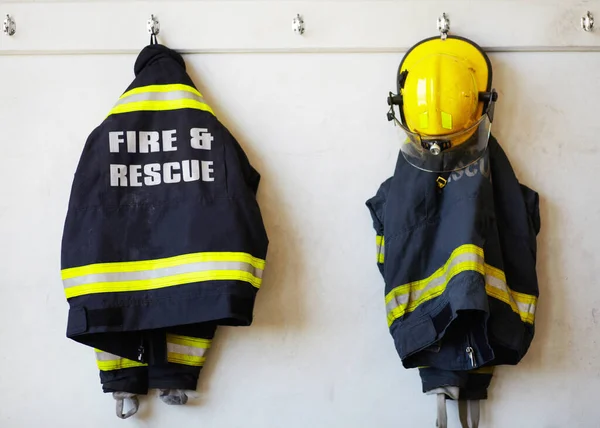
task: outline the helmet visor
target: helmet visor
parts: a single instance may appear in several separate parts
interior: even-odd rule
[[[403,124],[395,118],[394,121],[401,133],[401,138],[405,140],[401,146],[401,150],[406,160],[413,166],[424,171],[435,172],[450,172],[462,169],[479,160],[486,150],[490,134],[495,102],[491,101],[487,110],[477,122],[467,129],[452,134],[433,136],[418,134],[411,131]]]

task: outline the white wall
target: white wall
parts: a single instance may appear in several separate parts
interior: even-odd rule
[[[0,427],[139,427],[198,426],[220,428],[435,427],[435,398],[423,395],[417,371],[403,369],[386,328],[382,281],[374,262],[374,234],[364,202],[393,171],[399,145],[394,128],[385,120],[387,91],[392,89],[400,53],[278,54],[209,54],[185,56],[190,74],[219,117],[238,138],[262,177],[259,200],[271,242],[268,263],[251,328],[220,328],[199,383],[199,398],[184,407],[168,407],[153,395],[142,401],[140,413],[127,421],[116,421],[112,397],[102,394],[92,351],[65,338],[67,308],[60,279],[60,241],[71,181],[84,141],[132,79],[135,55],[42,55],[0,56],[0,260]],[[492,53],[496,88],[501,92],[493,130],[509,156],[520,179],[540,192],[542,217],[539,251],[540,298],[534,343],[520,366],[498,368],[482,412],[482,427],[599,427],[600,413],[597,396],[600,385],[600,294],[596,272],[600,264],[598,177],[600,122],[598,112],[600,54],[596,53],[529,53]],[[459,427],[455,403],[449,404],[450,427]],[[0,5],[0,14],[10,10],[10,5]],[[439,9],[431,11],[434,23]]]

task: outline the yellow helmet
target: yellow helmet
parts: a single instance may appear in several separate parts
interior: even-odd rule
[[[489,59],[479,46],[470,40],[449,35],[445,41],[437,37],[421,41],[407,52],[398,69],[397,83],[398,95],[389,95],[388,102],[391,107],[387,119],[395,121],[408,137],[401,149],[405,157],[413,166],[429,171],[443,172],[461,169],[478,160],[486,149],[493,117],[493,108],[498,94],[491,88],[492,68]],[[394,105],[398,106],[400,120],[396,117]]]

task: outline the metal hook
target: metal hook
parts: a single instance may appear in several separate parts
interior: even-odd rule
[[[7,13],[6,18],[3,22],[3,32],[9,36],[13,36],[15,34],[16,30],[16,23],[14,19],[8,14]]]
[[[296,14],[298,15],[293,19],[293,22],[292,27],[294,32],[299,35],[303,35],[305,31],[305,27],[303,18],[300,14]]]
[[[160,30],[160,23],[158,19],[152,14],[150,18],[147,22],[147,29],[148,33],[155,36],[159,34]]]
[[[441,37],[442,40],[446,40],[448,32],[449,32],[450,28],[450,21],[446,14],[444,12],[441,17],[438,18],[437,23],[437,27],[440,33]]]
[[[581,26],[584,31],[589,32],[593,31],[594,25],[594,18],[592,14],[588,11],[587,10],[587,14],[581,18]]]

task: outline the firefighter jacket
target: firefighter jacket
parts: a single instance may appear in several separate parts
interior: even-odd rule
[[[425,392],[446,385],[454,385],[461,388],[472,385],[471,399],[484,398],[489,378],[484,376],[482,380],[465,374],[488,374],[490,366],[518,363],[526,353],[534,335],[534,322],[538,291],[536,271],[536,236],[540,227],[537,193],[519,183],[504,152],[492,136],[485,154],[474,164],[445,176],[420,170],[410,165],[399,155],[394,176],[383,183],[374,197],[367,202],[377,234],[378,264],[385,281],[385,301],[388,325],[398,353],[406,369],[420,367]]]
[[[256,294],[261,285],[268,243],[259,208],[255,197],[260,177],[235,139],[219,121],[186,72],[183,57],[164,46],[155,44],[145,47],[135,62],[135,78],[105,119],[90,135],[85,145],[74,177],[62,241],[62,277],[69,306],[67,337],[95,349],[104,390],[146,393],[147,387],[195,389],[198,372],[217,325],[246,326],[251,325]]]

